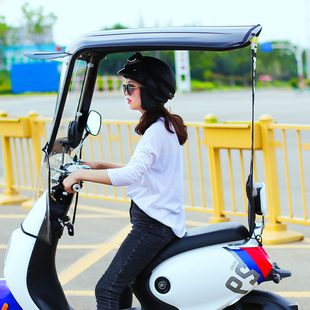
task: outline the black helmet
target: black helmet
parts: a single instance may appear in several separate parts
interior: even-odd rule
[[[156,58],[147,56],[143,56],[139,53],[136,53],[130,57],[125,65],[118,73],[126,78],[131,78],[145,86],[140,89],[141,93],[141,103],[142,109],[147,110],[159,105],[164,105],[168,100],[173,98],[175,93],[175,76],[173,70],[164,62]]]

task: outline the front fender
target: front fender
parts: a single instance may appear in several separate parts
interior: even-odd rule
[[[240,309],[250,309],[251,305],[260,305],[262,310],[297,310],[299,309],[297,303],[293,301],[289,301],[282,297],[276,294],[270,292],[257,290],[254,290],[248,294],[241,299],[239,301],[240,306],[243,308]]]

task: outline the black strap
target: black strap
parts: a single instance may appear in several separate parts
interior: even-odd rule
[[[255,219],[254,198],[257,193],[254,184],[254,174],[253,170],[254,152],[254,131],[255,109],[255,93],[256,71],[256,65],[257,43],[257,37],[253,37],[251,45],[252,55],[252,95],[251,118],[251,151],[250,168],[250,172],[246,184],[246,192],[248,200],[249,206],[248,211],[249,233],[250,238],[253,233],[255,226]]]

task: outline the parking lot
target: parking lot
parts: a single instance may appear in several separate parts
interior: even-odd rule
[[[120,243],[124,239],[130,228],[127,204],[104,201],[97,201],[81,199],[75,227],[75,237],[70,237],[66,232],[60,241],[56,259],[59,277],[71,306],[75,309],[91,310],[95,308],[94,288],[98,280],[107,267]],[[304,310],[310,309],[310,282],[308,262],[310,251],[310,234],[309,227],[298,225],[289,225],[289,229],[303,233],[305,238],[302,242],[264,247],[273,261],[277,262],[281,268],[291,270],[292,277],[284,280],[278,285],[271,283],[263,283],[260,288],[278,293],[282,296],[291,300],[297,300]],[[242,121],[250,119],[250,101],[251,97],[249,91],[228,91],[221,93],[217,92],[186,94],[182,94],[171,103],[171,108],[174,113],[178,113],[187,121],[202,121],[205,114],[215,114],[220,121]],[[309,124],[310,106],[310,92],[298,93],[289,90],[279,91],[268,90],[257,90],[256,112],[257,118],[263,114],[271,114],[277,122],[290,123]],[[55,95],[47,96],[21,96],[1,98],[0,110],[5,110],[10,116],[25,115],[32,110],[36,110],[41,116],[51,116],[54,109]],[[3,266],[6,247],[12,230],[18,227],[29,211],[18,205],[2,205],[0,209],[0,277],[3,276]],[[118,95],[105,96],[99,95],[94,98],[93,108],[98,110],[105,119],[130,119],[137,120],[138,115],[124,107],[126,104],[124,98]],[[209,224],[209,216],[203,213],[187,211],[187,226],[192,227]],[[246,224],[245,219],[233,218],[234,221],[241,221]]]
[[[75,309],[91,310],[95,308],[94,288],[99,278],[104,272],[115,253],[120,243],[129,231],[130,227],[128,213],[128,205],[123,203],[88,201],[81,201],[75,227],[75,236],[71,237],[65,232],[59,243],[56,260],[59,277],[71,306]],[[291,300],[297,300],[304,310],[310,308],[310,284],[308,262],[310,250],[310,236],[309,229],[304,227],[298,231],[305,233],[305,241],[289,244],[264,247],[272,260],[277,262],[281,268],[291,270],[293,277],[282,280],[280,284],[264,283],[260,286],[261,289],[273,291]],[[0,206],[0,225],[1,229],[0,242],[0,277],[3,276],[3,263],[6,246],[12,231],[19,226],[28,211],[17,205]],[[187,211],[187,228],[208,224],[208,214]]]

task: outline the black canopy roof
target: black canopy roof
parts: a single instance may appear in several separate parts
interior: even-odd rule
[[[121,52],[160,50],[193,50],[222,51],[242,48],[249,45],[252,38],[260,34],[262,27],[259,25],[241,26],[234,26],[226,27],[222,26],[210,27],[181,27],[159,28],[125,29],[96,32],[84,35],[80,37],[67,46],[65,52],[41,53],[25,53],[25,55],[32,58],[48,59],[62,57],[67,54],[72,55],[80,55],[86,52],[98,52],[106,54]]]

